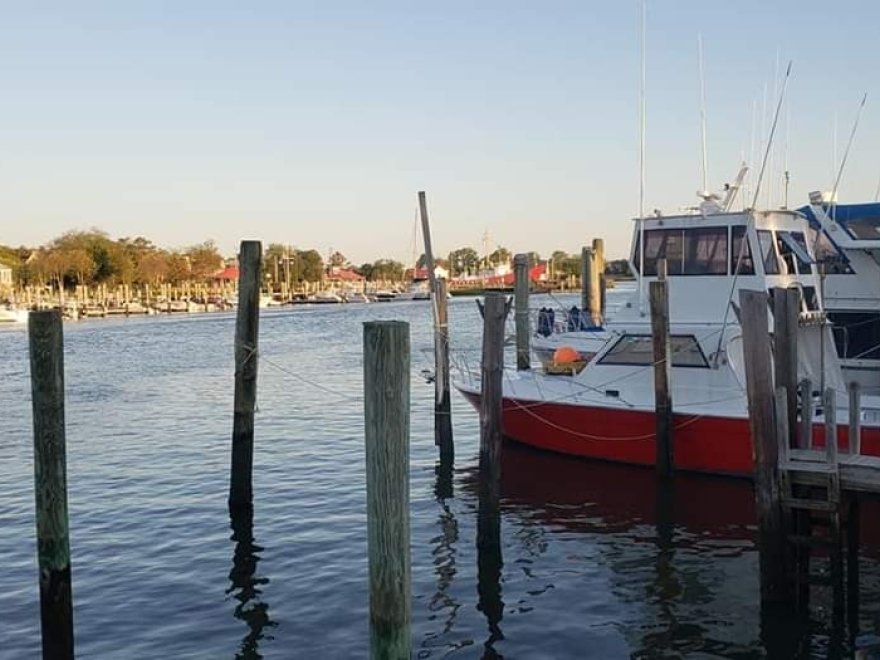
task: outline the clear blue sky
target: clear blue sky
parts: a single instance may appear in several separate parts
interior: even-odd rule
[[[357,262],[386,255],[409,261],[417,190],[428,190],[437,253],[468,244],[479,248],[483,231],[512,250],[575,250],[592,236],[605,236],[612,256],[624,255],[638,205],[638,2],[571,2],[171,2],[6,3],[0,28],[0,242],[37,244],[71,228],[100,227],[115,236],[145,234],[164,246],[181,246],[211,237],[228,253],[245,237],[341,251]],[[713,188],[734,177],[742,155],[749,157],[753,106],[762,114],[764,86],[772,97],[777,58],[795,61],[787,99],[792,126],[780,129],[775,176],[779,180],[787,132],[792,201],[801,203],[809,190],[831,187],[833,130],[836,114],[839,159],[862,93],[869,97],[841,189],[842,200],[872,199],[880,173],[880,89],[878,84],[880,3],[815,0],[717,2],[656,0],[648,2],[647,209],[673,210],[693,202],[700,184],[697,34],[703,34],[708,118],[710,182]]]

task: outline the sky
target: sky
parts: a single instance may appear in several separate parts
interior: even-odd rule
[[[3,3],[0,41],[0,243],[37,245],[71,229],[100,228],[115,237],[145,235],[164,247],[181,247],[212,238],[229,255],[243,238],[342,252],[355,264],[386,257],[411,262],[418,190],[427,191],[435,252],[441,255],[468,244],[482,251],[483,236],[514,251],[576,251],[594,237],[605,237],[608,257],[625,257],[639,203],[639,1],[333,2],[132,1]],[[830,190],[863,94],[868,98],[838,192],[842,202],[874,199],[880,177],[880,79],[877,75],[880,2],[872,1],[647,0],[645,212],[658,208],[669,214],[695,203],[702,184],[697,38],[703,38],[709,186],[713,190],[734,179],[743,157],[758,169],[787,62],[793,67],[759,205],[783,204],[782,170],[791,171],[790,206],[802,205],[810,190]]]

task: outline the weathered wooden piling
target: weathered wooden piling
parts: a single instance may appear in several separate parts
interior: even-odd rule
[[[515,318],[517,370],[528,370],[530,366],[530,346],[529,293],[529,269],[528,254],[517,254],[514,258],[515,296]]]
[[[500,547],[500,519],[499,514],[502,437],[502,404],[504,349],[504,330],[508,307],[504,296],[498,292],[485,295],[483,311],[484,322],[481,367],[480,438],[479,476],[480,488],[477,539],[478,546]]]
[[[581,308],[584,315],[589,314],[593,307],[593,301],[592,297],[593,287],[592,278],[595,270],[594,265],[594,256],[592,248],[583,246],[581,258]]]
[[[812,448],[813,442],[812,436],[813,432],[813,398],[812,383],[810,379],[803,379],[799,384],[798,388],[800,395],[800,431],[798,443],[799,447],[807,449]]]
[[[435,293],[433,297],[437,315],[437,320],[435,336],[435,361],[436,365],[435,376],[435,445],[439,447],[441,463],[452,465],[454,458],[454,444],[451,415],[451,392],[448,315],[448,296],[447,281],[443,278],[437,278]]]
[[[795,289],[776,287],[772,290],[772,297],[774,321],[774,344],[775,384],[786,388],[789,441],[789,447],[801,446],[797,431],[797,366],[798,346],[799,292]]]
[[[668,282],[665,278],[666,262],[662,258],[658,263],[658,271],[663,276],[650,283],[650,303],[654,372],[656,446],[656,466],[657,474],[662,477],[669,477],[674,469],[674,453],[672,396],[670,388],[671,365],[672,355],[669,326]]]
[[[436,276],[426,195],[425,191],[419,191],[418,196],[420,217],[425,251],[426,265],[432,298],[434,329],[435,373],[435,444],[440,448],[441,460],[451,460],[454,453],[454,443],[452,434],[449,356],[449,342],[446,281],[442,282],[442,292],[440,288],[440,280]]]
[[[74,658],[74,641],[67,496],[62,314],[57,310],[31,312],[28,320],[34,439],[35,496],[42,644],[43,658],[49,660]]]
[[[410,585],[411,581],[409,515],[410,360],[409,324],[398,321],[380,321],[364,323],[364,396],[369,572],[370,586],[371,659],[409,659],[411,650],[410,631]]]
[[[848,385],[849,405],[848,436],[848,441],[849,453],[857,455],[861,453],[861,390],[858,382],[854,381]]]
[[[606,281],[605,272],[606,264],[604,248],[604,239],[600,238],[594,238],[592,242],[592,247],[594,255],[595,269],[595,274],[593,280],[593,292],[594,306],[590,311],[592,316],[594,325],[600,325],[604,324],[606,309]]]
[[[833,465],[837,463],[838,446],[837,431],[836,408],[836,395],[833,388],[827,387],[823,394],[823,407],[825,438],[825,446],[826,460],[829,464]]]
[[[759,530],[758,537],[761,591],[762,600],[768,602],[786,602],[790,595],[785,562],[785,540],[777,477],[778,456],[777,433],[774,407],[773,364],[770,344],[767,294],[763,291],[740,290],[741,320],[750,428],[753,448],[755,497]]]
[[[251,506],[253,498],[252,485],[254,418],[257,391],[259,304],[261,277],[262,248],[260,241],[241,241],[239,258],[240,274],[234,350],[235,358],[235,379],[233,428],[229,506]]]

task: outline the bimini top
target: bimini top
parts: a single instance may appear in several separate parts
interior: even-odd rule
[[[876,241],[880,240],[880,203],[864,203],[860,204],[837,204],[833,206],[824,204],[820,207],[827,216],[843,228],[852,239],[858,241],[863,240]],[[812,227],[819,228],[820,223],[812,206],[806,206],[796,209],[809,220]]]

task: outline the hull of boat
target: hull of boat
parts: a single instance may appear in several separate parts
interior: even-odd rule
[[[655,434],[655,415],[651,412],[532,401],[503,398],[502,432],[506,438],[534,447],[563,454],[627,464],[651,466],[655,464],[656,451]],[[673,415],[675,468],[682,470],[718,474],[749,476],[753,473],[751,439],[748,419],[743,418],[697,415]],[[880,428],[862,428],[862,454],[880,456]],[[822,425],[813,425],[813,446],[824,447],[824,429]],[[848,445],[848,428],[841,425],[838,429],[838,447],[845,452]],[[475,408],[479,408],[480,394],[462,389],[463,394]]]

